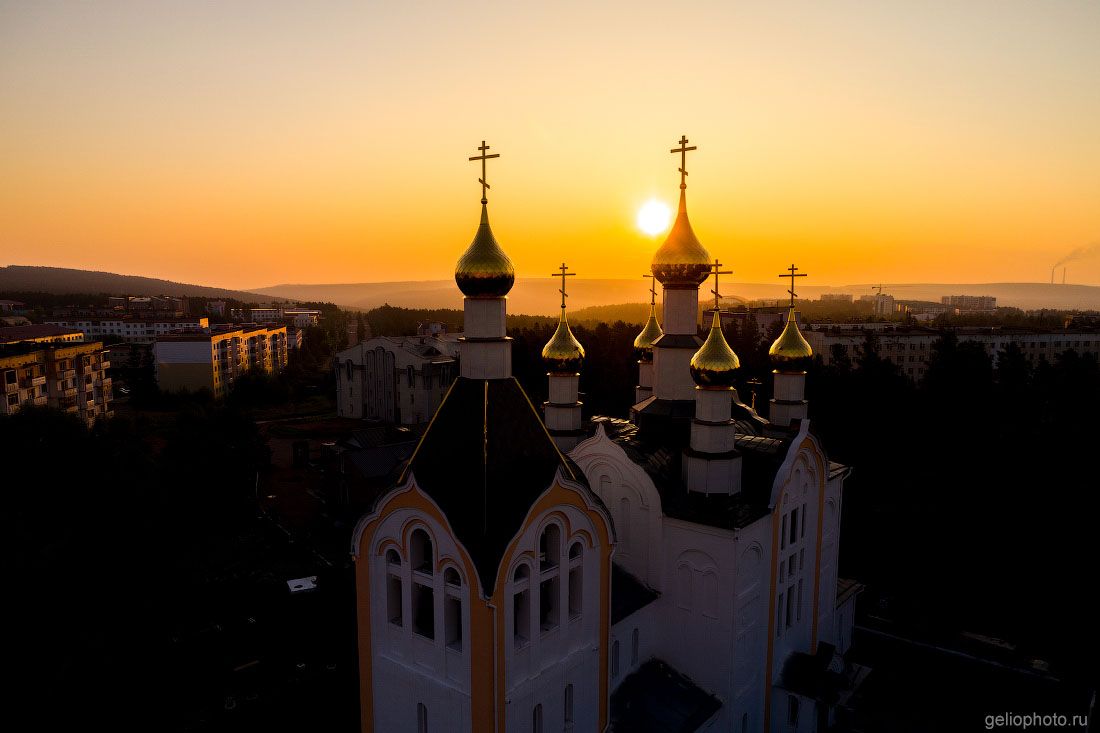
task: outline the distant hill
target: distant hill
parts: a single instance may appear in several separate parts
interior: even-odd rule
[[[248,302],[264,302],[272,300],[271,296],[256,293],[175,282],[167,280],[137,276],[66,268],[12,265],[0,268],[0,291],[45,292],[58,294],[73,293],[91,294],[96,293],[107,293],[113,295],[159,295],[196,296],[215,298],[231,298]]]
[[[341,284],[287,284],[253,289],[266,295],[311,301],[326,301],[353,308],[368,309],[384,304],[413,308],[461,308],[462,297],[452,279],[443,280]],[[921,300],[938,302],[943,295],[988,295],[996,297],[999,305],[1026,309],[1052,308],[1075,309],[1100,309],[1100,287],[1085,285],[1066,285],[1038,283],[930,284],[887,284],[882,290],[900,300]],[[647,300],[647,283],[641,280],[579,278],[569,283],[569,305],[571,312],[612,303],[639,303]],[[559,300],[556,281],[549,278],[519,278],[509,296],[509,313],[538,315],[557,315]],[[723,295],[728,299],[786,299],[786,287],[778,281],[775,285],[754,283],[722,283]],[[799,295],[808,298],[817,298],[824,293],[850,293],[857,297],[874,293],[871,284],[855,284],[841,287],[800,285]]]

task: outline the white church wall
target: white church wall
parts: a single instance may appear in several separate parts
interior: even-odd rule
[[[600,610],[601,571],[598,548],[592,544],[599,535],[588,516],[573,506],[560,506],[533,521],[517,541],[505,585],[505,661],[506,721],[509,730],[530,730],[535,716],[540,714],[544,730],[563,730],[565,723],[567,686],[572,703],[573,726],[577,731],[597,729],[599,653],[603,625]],[[580,604],[574,594],[580,586]],[[548,591],[554,594],[547,601],[543,597]]]
[[[569,455],[584,472],[590,486],[612,514],[616,535],[615,562],[648,586],[660,591],[663,587],[661,555],[662,531],[662,512],[659,494],[650,477],[626,455],[622,448],[606,437],[601,425],[594,437],[579,444]]]
[[[618,687],[627,676],[635,671],[649,659],[658,655],[662,615],[659,601],[650,604],[626,617],[613,626],[611,632],[611,646],[609,660],[609,676],[612,690]]]
[[[457,544],[433,518],[411,509],[394,512],[376,529],[371,548],[364,548],[359,560],[371,562],[371,621],[374,700],[395,702],[376,706],[376,730],[416,730],[417,704],[425,706],[433,730],[469,731],[470,685],[469,618],[471,579],[464,576]],[[431,541],[430,556],[421,558],[413,546],[415,531],[425,532]],[[445,605],[449,598],[458,603],[459,619],[457,626]],[[429,615],[417,615],[417,610],[427,600],[431,603]],[[446,582],[457,575],[458,583]]]
[[[725,717],[731,726],[744,724],[747,730],[759,730],[763,723],[765,685],[771,683],[765,676],[767,653],[769,611],[769,599],[771,588],[771,560],[772,516],[768,515],[738,531],[736,536],[735,563],[736,578],[733,590],[733,650],[729,700],[724,706],[727,710]]]

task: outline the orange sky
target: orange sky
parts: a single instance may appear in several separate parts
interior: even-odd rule
[[[493,228],[522,276],[548,275],[563,258],[583,277],[633,277],[645,272],[658,241],[637,232],[634,214],[649,197],[675,202],[678,158],[667,153],[682,133],[700,148],[689,157],[689,205],[698,237],[744,281],[768,281],[793,259],[819,283],[1045,281],[1055,260],[1100,238],[1100,3],[1078,0],[877,2],[547,3],[535,8],[519,3],[190,3],[186,2],[0,3],[0,262],[89,268],[245,289],[285,282],[343,282],[446,278],[477,227],[480,170],[467,160],[483,137],[503,156],[489,165]],[[1100,256],[1069,263],[1068,282],[1100,284]]]

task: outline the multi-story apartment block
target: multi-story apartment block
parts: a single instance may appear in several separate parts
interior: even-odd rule
[[[0,344],[7,344],[23,342],[46,343],[54,343],[59,342],[76,343],[85,341],[84,334],[79,330],[52,325],[33,324],[33,325],[14,326],[0,328]]]
[[[950,296],[944,296],[940,299],[942,304],[964,311],[984,311],[991,312],[996,310],[996,297],[988,296],[954,295]]]
[[[457,375],[456,355],[459,347],[459,334],[442,334],[438,336],[398,337],[375,337],[354,345],[336,354],[337,400],[338,416],[357,418],[375,418],[397,424],[414,425],[427,422],[438,408],[447,390]]]
[[[820,301],[824,303],[834,303],[853,304],[853,294],[837,293],[827,293],[820,296]]]
[[[184,334],[159,337],[154,346],[154,366],[156,379],[160,388],[167,391],[208,389],[218,398],[223,397],[233,382],[241,375],[253,371],[274,374],[286,367],[288,348],[286,328],[282,326],[257,326],[226,330],[205,334]]]
[[[937,329],[892,327],[886,324],[866,324],[875,328],[834,327],[824,324],[813,328],[804,334],[815,353],[821,356],[825,364],[833,363],[834,346],[842,346],[853,359],[865,343],[868,332],[873,330],[878,341],[878,350],[881,357],[898,365],[906,376],[918,380],[924,376],[934,343],[941,337],[942,331]],[[1028,362],[1034,365],[1042,361],[1053,362],[1056,356],[1068,350],[1074,350],[1080,353],[1100,354],[1100,332],[1075,330],[1043,331],[1028,331],[1016,329],[958,329],[954,332],[960,341],[980,342],[996,364],[999,353],[1012,344],[1019,348]]]
[[[109,365],[101,342],[75,343],[45,343],[23,342],[0,346],[0,372],[4,393],[3,414],[11,414],[28,405],[46,405],[77,415],[90,426],[97,418],[113,416],[109,406],[113,396],[110,377],[105,376]]]
[[[145,318],[139,318],[128,315],[116,316],[85,316],[55,317],[48,319],[45,323],[80,331],[89,339],[100,339],[107,336],[116,336],[127,342],[150,342],[161,336],[191,332],[204,333],[209,331],[209,318],[205,316],[160,316]]]

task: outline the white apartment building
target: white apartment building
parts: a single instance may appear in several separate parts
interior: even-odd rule
[[[95,340],[110,336],[116,336],[127,342],[150,342],[162,336],[191,332],[198,333],[209,333],[209,318],[205,316],[138,318],[130,316],[105,317],[83,316],[62,318],[55,317],[44,322],[48,324],[69,328],[81,331],[87,340]]]

